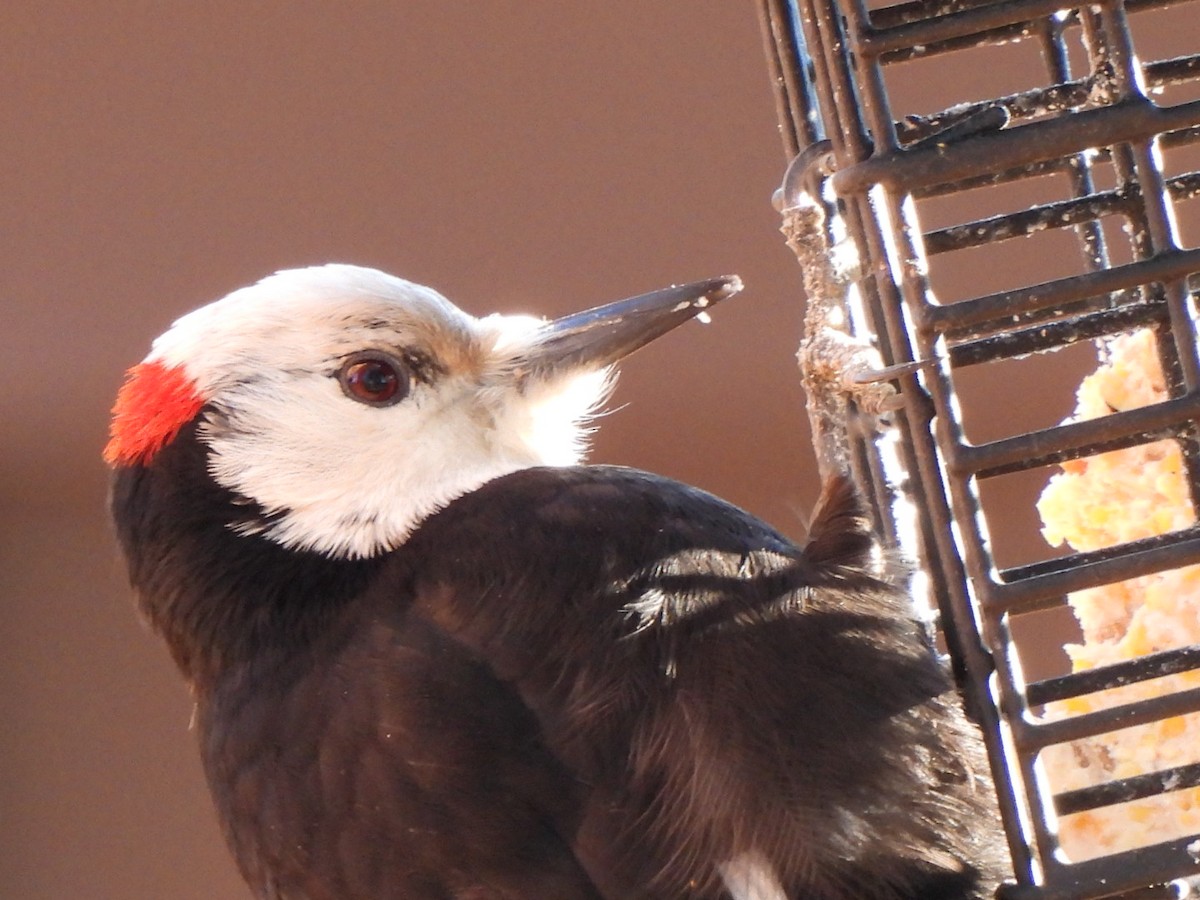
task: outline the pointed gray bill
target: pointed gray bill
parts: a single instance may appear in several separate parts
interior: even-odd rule
[[[536,340],[518,362],[518,367],[527,374],[545,375],[569,369],[584,368],[600,369],[613,364],[683,323],[704,313],[708,308],[740,291],[743,286],[739,276],[727,276],[667,288],[566,316],[546,323],[535,336]]]

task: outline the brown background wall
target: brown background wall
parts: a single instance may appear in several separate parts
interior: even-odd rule
[[[337,259],[373,265],[434,285],[471,311],[561,313],[678,281],[738,271],[750,287],[706,328],[688,326],[628,364],[614,402],[625,408],[604,422],[593,459],[650,468],[717,492],[795,535],[817,490],[793,359],[801,313],[798,269],[780,240],[769,198],[784,168],[754,6],[728,0],[563,2],[160,3],[54,1],[0,8],[0,77],[7,116],[0,137],[1,322],[0,509],[0,896],[22,900],[245,897],[215,829],[188,729],[189,701],[162,648],[136,622],[104,515],[106,475],[99,458],[110,403],[123,372],[176,315],[278,268]],[[1028,399],[1045,372],[983,391],[997,417]],[[1073,373],[1058,397],[1044,397],[1051,422],[1069,411]],[[978,73],[964,69],[946,80],[965,87]]]

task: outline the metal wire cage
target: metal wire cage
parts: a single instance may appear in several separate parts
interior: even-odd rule
[[[810,306],[803,360],[810,394],[837,393],[836,401],[815,400],[814,430],[826,463],[849,465],[874,499],[884,532],[918,560],[967,701],[986,735],[1017,880],[1000,891],[1005,897],[1176,897],[1200,888],[1200,841],[1196,833],[1159,833],[1139,803],[1162,795],[1200,810],[1200,757],[1164,768],[1111,767],[1079,787],[1064,787],[1046,774],[1047,753],[1128,729],[1189,725],[1200,704],[1200,646],[1147,646],[1127,659],[1067,674],[1026,679],[1016,620],[1039,611],[1065,608],[1069,595],[1106,585],[1144,586],[1142,579],[1200,563],[1200,434],[1200,379],[1195,306],[1200,254],[1181,230],[1185,202],[1200,194],[1200,80],[1200,54],[1174,55],[1138,43],[1157,16],[1160,30],[1200,47],[1200,3],[1172,0],[1117,0],[1067,7],[1059,0],[916,0],[875,8],[866,0],[760,0],[789,169],[780,200],[790,241],[800,257]],[[1151,535],[1025,560],[996,550],[1006,542],[987,498],[1014,476],[1045,483],[1060,464],[1165,441],[1176,449],[1188,520]],[[1039,424],[998,422],[973,406],[964,386],[978,370],[1147,331],[1161,371],[1163,396],[1101,417]],[[893,73],[912,64],[926,66],[922,87],[937,87],[937,61],[947,54],[974,54],[980,67],[992,66],[998,48],[1024,48],[1023,86],[922,113]],[[1060,838],[1064,822],[1094,813],[1146,818],[1148,842],[1072,859]],[[982,276],[1000,271],[1007,284],[955,297],[942,289],[940,262],[958,256]],[[881,430],[853,427],[862,409],[891,418]],[[823,366],[843,372],[838,384],[815,371]],[[895,393],[870,396],[882,378]],[[1061,264],[1050,275],[1033,260]]]

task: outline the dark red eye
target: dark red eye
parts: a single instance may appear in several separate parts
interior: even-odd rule
[[[346,395],[353,399],[370,405],[383,406],[395,404],[404,399],[409,391],[409,379],[406,367],[399,361],[379,352],[354,356],[345,362],[339,372],[339,381]]]

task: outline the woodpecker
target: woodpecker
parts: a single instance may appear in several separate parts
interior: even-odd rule
[[[519,316],[472,317],[431,289],[364,267],[332,265],[280,272],[180,318],[129,372],[115,404],[106,458],[114,470],[111,509],[140,610],[165,641],[193,694],[201,759],[226,839],[253,894],[265,900],[594,900],[620,898],[935,900],[989,897],[1005,872],[994,797],[978,739],[895,578],[886,570],[858,496],[846,477],[827,481],[802,549],[751,515],[703,491],[644,471],[581,463],[592,418],[608,395],[615,362],[741,289],[733,276],[678,286],[551,321]]]

